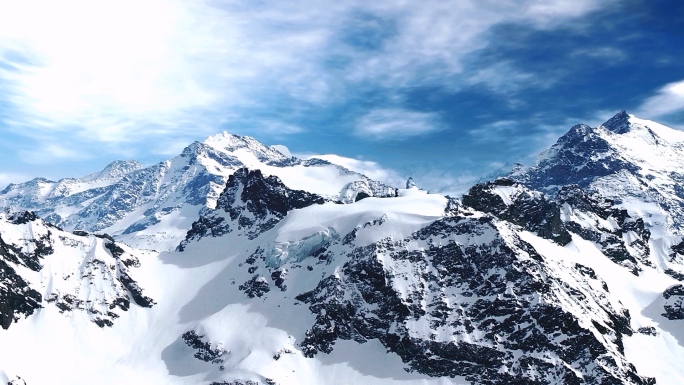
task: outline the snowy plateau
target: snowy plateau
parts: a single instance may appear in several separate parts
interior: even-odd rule
[[[52,181],[41,178],[7,186],[0,195],[0,382],[13,385],[158,384],[200,385],[347,384],[515,384],[684,384],[684,133],[622,112],[598,127],[575,125],[529,167],[517,167],[503,176],[479,183],[457,198],[419,190],[420,178],[395,187],[322,159],[300,160],[249,138],[223,133],[192,144],[168,161],[146,167],[134,161],[117,161],[89,176]]]

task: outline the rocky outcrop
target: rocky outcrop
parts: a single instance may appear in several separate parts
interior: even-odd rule
[[[553,200],[548,199],[543,193],[534,191],[511,179],[501,178],[491,182],[475,185],[462,198],[463,205],[485,212],[507,221],[561,245],[565,245],[572,240],[571,232],[595,243],[603,253],[616,263],[626,267],[636,274],[645,266],[653,267],[649,257],[649,246],[650,232],[645,226],[643,219],[632,217],[625,209],[617,208],[612,200],[602,197],[597,192],[588,193],[577,185],[570,185],[560,188]]]
[[[152,307],[156,301],[143,294],[144,290],[133,277],[132,269],[141,266],[138,258],[107,235],[93,235],[83,232],[75,234],[66,233],[36,217],[33,213],[16,213],[0,219],[0,225],[11,228],[12,232],[0,233],[0,325],[6,329],[14,322],[31,315],[37,309],[50,305],[55,306],[61,313],[68,314],[75,311],[84,312],[100,327],[111,326],[120,315],[119,311],[127,311],[130,307],[131,298],[135,304],[142,307]],[[48,278],[33,282],[19,273],[20,267],[29,269]],[[49,259],[60,259],[53,264],[61,270],[51,271]],[[54,250],[58,243],[62,248],[58,256]]]
[[[12,323],[17,321],[22,317],[28,317],[37,309],[42,308],[42,295],[37,291],[30,287],[29,283],[17,274],[16,270],[0,257],[0,326],[4,329],[8,329]]]
[[[650,250],[648,244],[651,234],[646,227],[643,219],[631,216],[627,210],[615,207],[614,202],[595,193],[588,193],[575,184],[561,188],[556,197],[556,202],[562,207],[565,226],[569,231],[579,235],[583,238],[594,242],[600,247],[604,254],[616,263],[629,268],[636,276],[644,266],[652,267],[653,265],[649,258]]]
[[[300,301],[306,303],[316,319],[301,343],[302,352],[308,356],[332,352],[337,340],[353,340],[361,343],[377,338],[392,352],[399,355],[411,370],[434,376],[463,376],[469,381],[480,384],[548,384],[550,379],[568,384],[592,383],[649,384],[651,380],[638,375],[625,360],[622,343],[623,336],[632,334],[629,312],[612,307],[606,297],[607,287],[590,268],[580,265],[558,266],[540,256],[533,247],[517,237],[507,224],[491,217],[452,216],[435,222],[406,239],[398,241],[387,240],[343,251],[344,238],[326,248],[341,265],[334,274],[324,277],[315,288],[296,297]],[[560,274],[561,269],[571,275],[572,281]],[[570,297],[571,305],[558,299]]]
[[[680,320],[684,319],[684,285],[673,285],[663,292],[663,297],[665,301],[664,306],[665,311],[662,315],[671,320]]]
[[[543,194],[528,189],[522,185],[510,179],[500,178],[492,182],[475,185],[462,197],[462,203],[475,209],[492,215],[520,226],[544,238],[552,240],[561,245],[565,245],[571,241],[571,237],[563,223],[558,205],[545,198]]]
[[[189,242],[208,236],[221,236],[235,231],[253,240],[260,234],[274,227],[289,211],[326,202],[323,197],[303,191],[289,189],[275,176],[265,177],[260,170],[250,170],[242,167],[229,177],[227,184],[217,202],[215,210],[207,210],[192,226],[188,232],[185,240],[176,248],[182,251]]]

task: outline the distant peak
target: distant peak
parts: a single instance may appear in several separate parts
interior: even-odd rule
[[[601,125],[608,130],[618,134],[622,134],[630,131],[630,115],[624,110],[623,110]]]
[[[288,163],[300,161],[288,155],[283,154],[276,148],[267,146],[250,136],[243,136],[230,134],[225,131],[209,137],[201,143],[196,146],[208,146],[220,152],[229,154],[240,157],[234,152],[237,150],[246,150],[254,154],[260,162],[284,165]]]
[[[242,136],[231,134],[225,131],[214,135],[207,138],[203,143],[211,146],[217,148],[226,148],[231,149],[249,147],[250,143],[258,143],[254,138],[247,136]]]
[[[132,160],[115,160],[107,165],[104,170],[120,169],[125,168],[142,168],[142,166],[138,161]]]
[[[119,179],[128,174],[132,172],[143,168],[143,166],[138,162],[134,160],[128,160],[124,161],[120,160],[115,160],[107,165],[102,171],[91,179]],[[90,179],[86,177],[85,179]]]
[[[584,124],[577,124],[572,127],[568,132],[559,139],[558,143],[574,143],[578,141],[583,141],[587,137],[595,131],[591,127]]]

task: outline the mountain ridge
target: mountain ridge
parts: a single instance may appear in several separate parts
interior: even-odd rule
[[[11,347],[41,345],[40,359],[27,349],[0,350],[0,380],[18,378],[30,385],[46,383],[85,384],[97,379],[108,383],[227,384],[491,384],[675,384],[684,382],[684,371],[675,363],[684,358],[684,310],[684,241],[678,231],[679,211],[665,209],[680,199],[676,170],[684,135],[621,112],[600,127],[574,126],[531,167],[472,187],[461,199],[428,193],[407,182],[405,190],[387,186],[321,160],[301,161],[249,139],[224,133],[190,145],[175,159],[131,172],[138,176],[146,172],[157,177],[121,179],[139,187],[140,195],[111,190],[90,198],[109,197],[100,204],[86,206],[86,214],[115,202],[134,207],[147,191],[156,193],[153,205],[136,207],[150,212],[125,224],[130,234],[94,235],[81,229],[68,233],[42,220],[38,212],[7,213],[0,222],[0,295],[11,294],[15,305],[10,321],[0,305],[0,320],[7,330],[0,330],[0,344]],[[137,250],[119,243],[127,235],[138,236],[188,207],[186,221],[176,227],[174,251]],[[656,156],[639,154],[638,148],[663,148]],[[74,355],[67,360],[59,354],[64,345]],[[31,370],[35,360],[47,370]]]
[[[213,208],[230,175],[236,170],[243,167],[257,168],[272,175],[277,175],[296,187],[319,186],[319,194],[348,203],[353,202],[360,192],[368,196],[393,194],[395,189],[337,165],[318,159],[304,160],[283,155],[275,149],[264,145],[252,138],[223,133],[188,145],[179,155],[169,160],[145,167],[134,161],[114,161],[103,170],[81,178],[66,178],[56,182],[39,177],[23,184],[10,184],[0,194],[0,207],[8,207],[16,211],[29,210],[57,225],[69,230],[82,230],[108,233],[120,240],[136,247],[163,249],[174,248],[183,238],[187,229],[203,207]]]

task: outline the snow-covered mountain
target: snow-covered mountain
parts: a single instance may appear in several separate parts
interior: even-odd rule
[[[53,308],[61,313],[81,312],[99,327],[109,326],[133,305],[145,308],[152,307],[155,303],[153,299],[144,295],[144,291],[134,279],[135,271],[141,264],[140,259],[148,258],[144,253],[116,243],[111,237],[91,235],[83,232],[68,233],[38,218],[31,211],[18,214],[0,214],[0,300],[0,326],[7,330],[13,323],[31,315],[37,310],[46,306]]]
[[[116,161],[106,167],[103,171],[80,178],[69,178],[54,182],[39,177],[25,183],[8,185],[0,194],[0,207],[10,208],[14,211],[30,210],[50,222],[68,230],[81,230],[106,233],[135,247],[160,249],[175,248],[203,207],[213,207],[229,176],[238,168],[247,167],[258,169],[269,175],[276,175],[295,188],[306,188],[329,199],[349,203],[359,196],[386,196],[395,194],[395,189],[382,183],[374,181],[360,174],[319,159],[303,160],[288,156],[251,138],[222,133],[211,137],[202,142],[195,142],[185,148],[181,154],[167,161],[145,167],[134,161]]]
[[[661,228],[670,233],[681,235],[684,228],[684,160],[684,133],[651,121],[641,119],[622,111],[601,126],[594,128],[581,124],[573,127],[548,150],[541,154],[536,165],[526,170],[517,170],[512,177],[530,187],[542,191],[552,193],[566,185],[573,184],[595,191],[606,197],[614,200],[617,205],[642,214],[647,222],[653,227]]]
[[[108,236],[76,231],[69,234],[25,211],[0,217],[0,320],[6,329],[1,331],[0,382],[35,384],[120,384],[124,383],[229,385],[264,384],[535,384],[684,384],[684,245],[679,234],[679,216],[668,211],[664,199],[677,199],[676,187],[655,193],[643,185],[626,185],[624,197],[607,187],[613,174],[643,175],[642,169],[659,177],[651,180],[654,191],[677,171],[674,162],[657,165],[655,160],[677,155],[677,132],[658,126],[662,156],[637,158],[639,142],[653,139],[646,122],[621,114],[596,130],[576,126],[544,155],[536,167],[472,187],[461,199],[428,193],[407,182],[406,189],[392,189],[325,162],[296,160],[246,138],[223,135],[192,145],[170,164],[152,198],[131,211],[126,208],[146,195],[126,196],[121,201],[125,228],[129,229],[140,210],[161,209],[150,202],[175,202],[194,211],[176,223],[173,248],[163,252],[135,250]],[[130,163],[131,170],[107,186],[102,196],[123,196],[122,187],[156,173]],[[155,224],[115,234],[121,239],[141,239],[150,229],[168,227],[172,211]],[[19,203],[21,186],[10,186],[2,195]],[[95,203],[100,197],[82,206],[85,213],[98,213]],[[34,197],[34,202],[47,205],[48,199]],[[615,146],[633,146],[633,152]],[[202,155],[189,159],[199,148]]]

